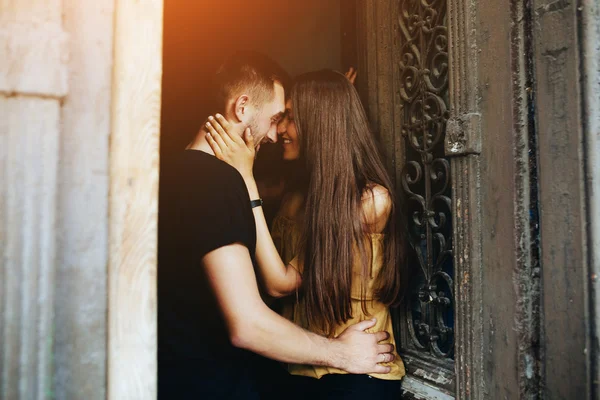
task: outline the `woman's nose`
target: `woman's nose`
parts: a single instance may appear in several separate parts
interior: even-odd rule
[[[278,135],[282,135],[286,133],[287,129],[287,124],[283,121],[277,125],[277,133]]]

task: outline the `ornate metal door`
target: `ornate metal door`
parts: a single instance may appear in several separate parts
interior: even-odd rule
[[[432,381],[450,393],[454,390],[454,305],[452,239],[452,210],[450,161],[445,158],[444,147],[447,122],[449,117],[448,106],[448,36],[445,0],[406,0],[400,2],[397,19],[401,51],[397,66],[399,73],[398,87],[401,100],[399,106],[402,110],[401,133],[404,144],[404,161],[400,171],[401,195],[405,200],[405,212],[411,253],[409,260],[410,273],[409,292],[400,315],[399,331],[404,359],[411,373]]]

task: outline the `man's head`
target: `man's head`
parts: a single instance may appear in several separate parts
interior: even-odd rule
[[[217,72],[214,79],[217,107],[223,111],[226,118],[233,124],[238,124],[241,133],[245,127],[250,127],[257,146],[266,141],[277,142],[277,124],[283,115],[285,107],[284,87],[289,79],[287,73],[276,63],[266,56],[255,52],[237,52],[223,63]]]

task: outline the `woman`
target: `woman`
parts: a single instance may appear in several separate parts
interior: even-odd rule
[[[277,133],[280,138],[281,147],[282,171],[275,171],[284,176],[283,192],[280,196],[279,208],[271,223],[271,236],[283,262],[287,264],[299,254],[298,246],[301,234],[300,229],[302,224],[304,199],[307,189],[307,173],[305,163],[300,156],[300,144],[288,93],[284,116],[278,125]],[[352,84],[356,81],[357,70],[351,66],[348,71],[344,74]],[[284,301],[284,308],[283,315],[289,318],[293,303]],[[265,189],[260,189],[262,195]],[[266,169],[263,161],[262,166]]]
[[[305,196],[290,211],[292,222],[300,227],[294,259],[284,265],[276,250],[260,209],[255,209],[258,242],[256,251],[259,275],[268,293],[276,297],[294,295],[296,302],[292,316],[293,321],[311,331],[334,337],[352,323],[374,317],[378,320],[374,330],[385,330],[392,334],[392,324],[389,307],[398,297],[400,282],[398,263],[401,255],[391,183],[379,156],[357,93],[345,75],[332,71],[324,70],[303,75],[297,78],[291,91],[289,113],[286,117],[287,130],[281,129],[285,156],[292,156],[295,151],[305,161],[307,181]],[[315,387],[320,398],[395,398],[399,396],[400,380],[404,375],[404,366],[396,353],[396,360],[385,364],[391,368],[389,374],[349,375],[343,371],[319,366],[290,365],[290,374],[318,378]],[[236,167],[246,181],[251,198],[258,197],[251,167],[254,146],[250,135],[245,134],[246,146],[234,135],[228,136],[226,120],[219,118],[222,127],[212,121],[209,125],[209,143],[218,157]],[[298,146],[294,151],[294,140]]]

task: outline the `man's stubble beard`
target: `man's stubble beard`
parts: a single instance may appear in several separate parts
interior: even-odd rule
[[[255,143],[256,156],[255,157],[259,154],[258,153],[261,143],[264,138],[264,136],[262,139],[258,140],[256,135],[258,134],[259,130],[258,122],[257,121],[259,116],[255,116],[249,123],[247,127],[251,128],[251,135],[253,136]]]

